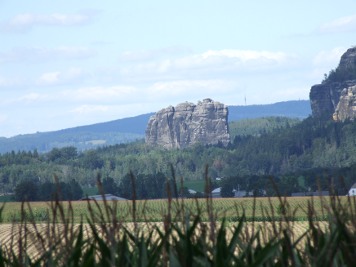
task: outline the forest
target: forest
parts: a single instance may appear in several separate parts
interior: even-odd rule
[[[41,188],[45,185],[54,188],[59,185],[63,192],[63,199],[80,199],[85,193],[79,190],[77,184],[81,189],[95,188],[99,175],[104,184],[108,183],[107,192],[130,198],[128,182],[130,174],[136,178],[136,185],[138,189],[137,198],[161,198],[165,196],[164,183],[174,178],[180,181],[203,180],[206,173],[211,180],[213,187],[221,186],[228,189],[225,196],[231,195],[231,190],[238,187],[242,190],[254,191],[257,196],[264,190],[269,195],[275,194],[272,189],[271,179],[277,184],[282,194],[289,195],[293,192],[302,192],[320,189],[328,190],[332,181],[335,185],[338,194],[344,194],[355,181],[353,174],[356,167],[356,122],[348,121],[344,122],[320,121],[310,117],[302,121],[280,117],[268,117],[230,123],[231,143],[226,147],[219,145],[197,145],[184,149],[169,150],[147,146],[142,139],[132,143],[108,146],[80,152],[74,147],[55,148],[46,154],[35,151],[14,151],[0,155],[0,193],[15,193],[15,200],[22,200],[19,194],[22,183],[31,182],[38,192],[37,196],[27,196],[32,200],[43,200],[50,197],[50,193],[45,197]],[[182,185],[181,192],[188,192]]]

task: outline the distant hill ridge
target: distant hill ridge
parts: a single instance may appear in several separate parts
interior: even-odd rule
[[[241,119],[254,118],[266,117],[275,116],[287,117],[303,119],[311,115],[311,109],[309,100],[292,100],[290,101],[278,102],[273,104],[257,105],[235,106],[229,106],[229,121],[236,121]]]
[[[145,132],[149,118],[155,113],[146,113],[138,116],[84,126],[80,126],[56,131],[35,133],[15,136],[10,138],[0,137],[0,153],[4,153],[14,151],[32,151],[36,149],[39,152],[45,152],[49,151],[55,147],[74,146],[81,150],[89,149],[104,145],[110,145],[131,142],[138,139],[143,139],[145,136]],[[310,104],[309,100],[298,100],[296,101],[288,101],[265,105],[229,106],[229,121],[236,121],[241,119],[254,118],[273,116],[279,116],[304,119],[311,114]]]

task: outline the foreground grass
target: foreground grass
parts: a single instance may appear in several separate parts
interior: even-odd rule
[[[0,218],[6,220],[13,219],[12,223],[3,223],[0,228],[0,267],[5,266],[324,266],[356,266],[356,222],[355,199],[343,197],[312,198],[235,199],[211,199],[197,200],[175,199],[147,201],[115,202],[64,202],[56,201],[45,203],[8,203],[0,209]],[[301,218],[306,221],[298,222]]]

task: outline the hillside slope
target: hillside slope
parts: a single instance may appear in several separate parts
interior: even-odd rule
[[[39,152],[47,152],[56,147],[74,146],[80,150],[84,150],[98,147],[104,145],[109,145],[129,142],[143,138],[146,125],[149,118],[153,113],[149,113],[133,117],[127,118],[96,124],[65,129],[57,131],[45,132],[41,132],[33,134],[18,135],[10,138],[0,138],[0,153],[3,153],[13,151],[32,151],[36,149]]]
[[[290,101],[280,102],[272,104],[260,105],[235,106],[229,106],[229,121],[236,121],[242,119],[268,117],[274,116],[275,117],[286,117],[303,119],[309,116],[311,113],[310,100],[296,100],[294,101]]]

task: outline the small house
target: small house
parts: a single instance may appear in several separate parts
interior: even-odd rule
[[[352,187],[350,189],[348,193],[349,196],[356,196],[356,183],[354,183]]]
[[[234,195],[232,196],[238,198],[241,197],[253,197],[254,195],[252,191],[240,190],[234,190],[236,189],[232,190],[232,191]],[[219,187],[215,189],[211,192],[211,197],[214,198],[218,198],[222,197],[221,194],[221,187]]]
[[[188,190],[189,194],[194,195],[198,192],[192,189],[187,188],[189,189]]]
[[[217,188],[213,190],[212,189],[211,196],[213,198],[220,198],[221,196],[221,187],[219,187]]]

